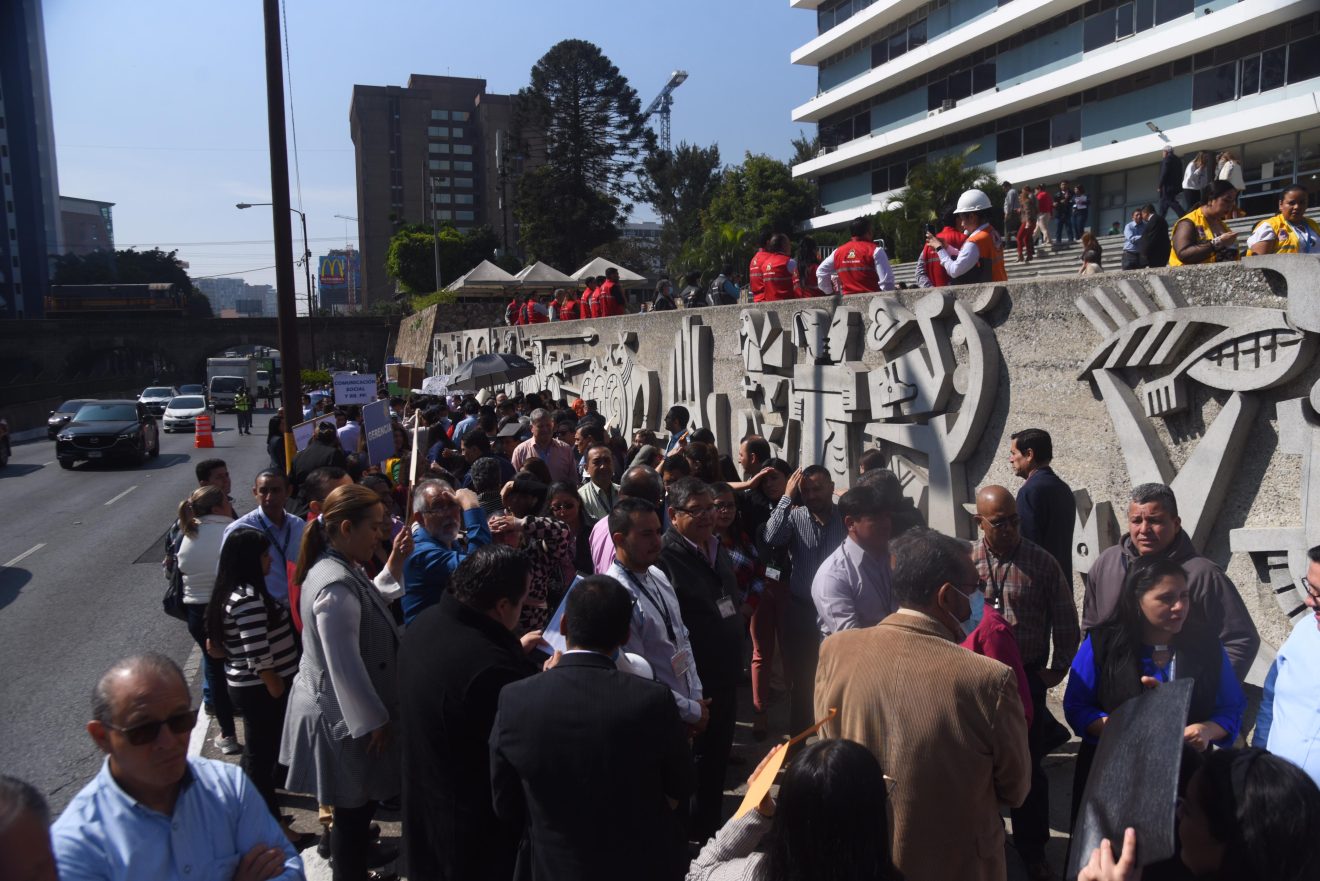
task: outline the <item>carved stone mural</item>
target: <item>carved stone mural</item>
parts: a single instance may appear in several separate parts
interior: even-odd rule
[[[1028,427],[1046,428],[1054,436],[1056,469],[1074,489],[1077,503],[1073,568],[1081,572],[1123,533],[1129,487],[1149,480],[1169,483],[1177,493],[1183,528],[1234,579],[1268,640],[1277,644],[1302,601],[1296,589],[1305,568],[1305,549],[1320,542],[1320,263],[1310,257],[1253,258],[1241,265],[1034,282],[715,308],[438,335],[433,359],[443,373],[482,351],[517,352],[533,362],[538,372],[507,391],[547,389],[557,396],[591,398],[626,438],[639,426],[660,430],[662,413],[674,403],[688,407],[694,426],[710,428],[725,452],[749,432],[765,436],[775,453],[795,466],[822,463],[842,488],[851,483],[862,450],[878,449],[935,529],[972,538],[974,526],[965,509],[977,487],[991,482],[1018,487],[1005,462],[1009,433]]]

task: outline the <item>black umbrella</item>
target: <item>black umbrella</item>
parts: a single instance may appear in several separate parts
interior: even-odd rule
[[[493,353],[480,355],[464,363],[452,373],[448,385],[450,389],[468,391],[509,383],[535,374],[536,370],[533,364],[521,356],[514,354]]]

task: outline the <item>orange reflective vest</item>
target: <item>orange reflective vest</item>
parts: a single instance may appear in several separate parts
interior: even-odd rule
[[[975,231],[968,236],[968,241],[975,244],[980,255],[977,264],[961,275],[951,281],[955,285],[974,284],[1008,280],[1003,257],[1002,241],[997,230],[987,225]]]
[[[880,283],[874,260],[877,245],[871,241],[854,239],[841,246],[834,252],[833,259],[835,270],[839,279],[839,284],[843,294],[871,293],[879,291]]]

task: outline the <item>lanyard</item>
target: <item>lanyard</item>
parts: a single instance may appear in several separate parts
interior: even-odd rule
[[[1011,570],[1013,561],[1016,555],[1016,551],[1002,562],[1008,567],[1002,580],[996,577],[996,566],[1001,561],[986,547],[986,558],[988,578],[991,586],[991,595],[990,599],[992,606],[997,611],[1003,611],[1004,593],[1008,577],[1008,570]]]
[[[1317,245],[1314,234],[1304,220],[1300,227],[1296,227],[1285,220],[1283,221],[1298,239],[1300,253],[1311,253]]]
[[[278,538],[272,529],[272,525],[262,511],[259,515],[263,530],[271,540],[271,544],[280,554],[281,561],[288,563],[287,549],[291,531],[291,525],[288,521],[288,516],[286,513],[286,522],[283,530],[284,534],[282,540]]]
[[[663,620],[670,643],[677,648],[676,634],[672,622],[672,617],[665,603],[650,592],[643,582],[638,580],[632,572],[621,565],[620,568],[628,579],[646,598],[659,612]],[[649,572],[646,578],[649,582]]]

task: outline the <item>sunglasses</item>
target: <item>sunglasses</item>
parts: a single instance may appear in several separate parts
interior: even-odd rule
[[[142,746],[155,742],[159,736],[162,726],[168,726],[173,734],[184,734],[190,732],[195,725],[198,717],[198,709],[191,709],[163,720],[151,721],[126,729],[106,722],[106,727],[120,732],[133,746]]]

